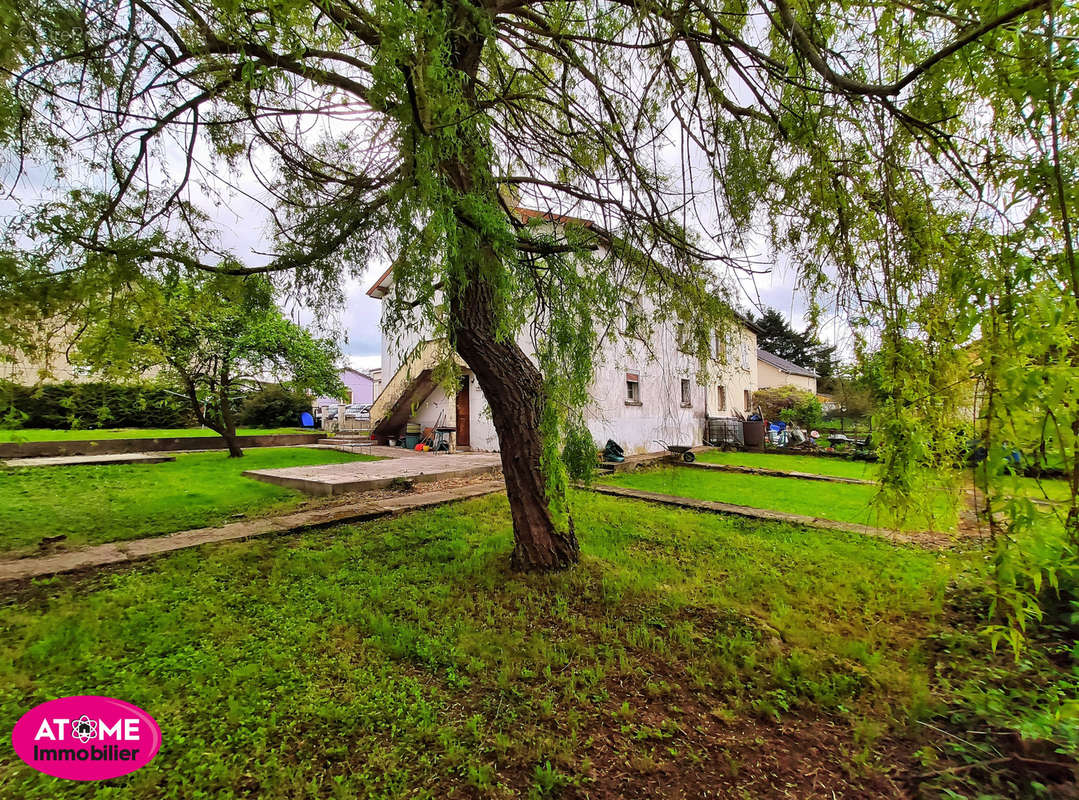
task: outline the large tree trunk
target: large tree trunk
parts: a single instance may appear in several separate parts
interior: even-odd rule
[[[515,545],[512,558],[512,567],[526,571],[547,571],[565,568],[579,561],[579,548],[571,519],[565,532],[557,530],[549,509],[545,477],[541,468],[542,444],[539,431],[542,396],[541,374],[515,341],[496,341],[492,290],[480,275],[476,273],[452,303],[457,351],[473,371],[487,399],[498,436],[505,482],[513,520]]]
[[[540,434],[542,378],[537,368],[513,340],[497,341],[496,304],[490,276],[505,268],[497,253],[462,208],[457,210],[463,240],[473,240],[457,250],[456,280],[448,287],[452,335],[457,351],[473,371],[488,401],[498,437],[505,482],[513,520],[515,544],[511,563],[517,570],[547,571],[565,568],[579,561],[579,547],[570,518],[564,532],[557,529],[550,511],[545,478],[541,467],[542,445]],[[491,172],[491,148],[482,127],[467,118],[456,125],[455,146],[439,167],[460,196],[483,196],[495,200],[498,190]],[[456,9],[452,42],[451,67],[468,77],[464,93],[468,100],[474,100],[475,81],[486,37],[475,25],[476,8],[460,2]],[[425,128],[418,115],[417,128]]]

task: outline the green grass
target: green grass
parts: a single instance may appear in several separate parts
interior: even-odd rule
[[[697,453],[697,459],[703,463],[726,464],[784,471],[795,471],[813,474],[869,480],[875,480],[875,465],[864,461],[850,461],[838,458],[801,455],[742,452],[724,452],[716,450]]]
[[[1067,501],[1070,497],[1070,489],[1067,481],[1062,479],[1052,479],[1044,478],[1039,480],[1023,477],[1005,477],[1002,482],[1002,490],[1005,494],[1058,503]]]
[[[905,530],[952,529],[955,523],[955,496],[945,491],[935,491],[929,494],[930,502],[908,509],[904,519],[883,512],[879,513],[870,505],[878,487],[868,485],[831,483],[801,479],[727,473],[682,467],[668,466],[608,476],[603,481],[614,485],[689,498],[723,502],[873,526],[900,528]]]
[[[876,480],[876,464],[830,457],[774,453],[728,452],[715,450],[698,453],[696,458],[703,463],[726,464],[792,472],[799,472],[872,481]],[[1067,481],[1059,479],[1044,479],[1037,481],[1030,477],[1004,478],[1003,487],[1006,494],[1056,502],[1066,501],[1070,495]]]
[[[759,763],[771,751],[807,758],[805,770],[856,782],[873,769],[875,737],[925,717],[932,703],[923,637],[937,629],[951,566],[943,555],[855,535],[746,521],[577,492],[571,497],[584,557],[580,567],[553,576],[523,576],[506,571],[512,536],[505,497],[489,497],[387,520],[301,535],[198,548],[90,579],[48,579],[0,611],[0,718],[7,728],[29,707],[58,695],[99,694],[130,700],[151,712],[163,729],[163,749],[147,768],[107,783],[64,782],[33,773],[6,748],[0,750],[0,796],[26,798],[326,798],[556,797],[561,786],[596,796],[645,796],[660,782],[684,775],[728,796],[762,797],[773,778]],[[821,716],[834,720],[818,730],[837,744],[805,754],[793,730]],[[782,732],[772,723],[782,717],[796,722]]]
[[[230,460],[224,452],[177,454],[175,461],[153,464],[101,465],[0,469],[0,551],[7,554],[31,552],[43,536],[67,535],[66,546],[112,541],[119,541],[224,523],[234,514],[252,515],[283,511],[304,501],[304,494],[241,476],[244,470],[374,460],[371,456],[349,454],[338,451],[297,447],[293,448],[248,448],[243,458]]]
[[[154,429],[132,428],[120,428],[116,429],[84,429],[70,430],[48,429],[0,429],[0,442],[85,441],[93,441],[135,438],[180,438],[210,436],[219,436],[214,431],[204,428]],[[257,435],[311,433],[312,429],[305,429],[297,427],[285,427],[283,428],[239,428],[236,432],[240,435]]]

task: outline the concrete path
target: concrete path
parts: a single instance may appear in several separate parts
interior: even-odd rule
[[[603,484],[593,484],[585,488],[601,494],[625,497],[692,510],[734,515],[761,520],[794,524],[867,535],[887,539],[892,541],[937,547],[955,543],[947,534],[935,533],[905,532],[784,512],[768,510],[720,502],[693,499]]]
[[[797,471],[788,471],[764,468],[725,464],[703,463],[698,461],[691,463],[680,463],[680,465],[692,468],[765,476],[794,478],[846,484],[875,485],[873,481],[844,477],[824,475]]]
[[[246,477],[299,490],[312,495],[327,496],[385,488],[398,479],[406,479],[416,482],[422,482],[471,476],[501,471],[501,460],[498,454],[485,453],[481,454],[416,453],[411,456],[394,456],[382,461],[355,462],[276,469],[249,470],[242,473]]]
[[[175,456],[158,453],[121,453],[115,454],[68,456],[36,457],[7,459],[1,463],[8,467],[78,466],[83,465],[118,464],[144,463],[148,464],[175,461]]]
[[[47,556],[0,561],[0,582],[14,581],[126,562],[206,544],[241,540],[269,534],[296,532],[333,525],[360,522],[504,491],[504,483],[499,479],[450,489],[363,502],[340,507],[300,512],[277,517],[238,522],[215,528],[194,529],[157,537],[103,544]]]

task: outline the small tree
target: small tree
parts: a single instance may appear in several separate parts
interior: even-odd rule
[[[832,379],[829,393],[833,395],[837,408],[827,414],[830,419],[839,418],[843,423],[847,420],[863,420],[870,416],[873,410],[872,386],[864,373],[857,366],[845,365],[838,370],[838,374]]]
[[[331,341],[313,337],[308,331],[286,319],[274,303],[272,287],[264,278],[217,276],[202,280],[141,280],[92,324],[78,347],[77,357],[96,371],[116,376],[158,370],[178,385],[190,403],[199,422],[224,437],[231,458],[243,456],[236,433],[236,400],[265,380],[280,383],[293,390],[333,394],[343,390],[335,364],[340,353]]]

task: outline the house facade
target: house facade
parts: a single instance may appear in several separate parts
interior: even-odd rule
[[[759,388],[763,389],[789,385],[797,388],[806,390],[815,394],[817,390],[817,374],[812,370],[777,356],[765,350],[758,348],[756,352]]]
[[[371,404],[376,396],[374,388],[375,383],[371,376],[350,367],[340,370],[339,375],[341,382],[346,386],[346,391],[343,397],[337,398],[319,397],[314,402],[315,407],[334,406],[343,402],[347,404]]]
[[[745,415],[757,387],[756,328],[748,321],[741,321],[724,336],[715,335],[707,373],[711,376],[706,386],[699,381],[698,358],[680,349],[675,329],[658,324],[646,340],[630,334],[628,321],[637,304],[644,313],[651,311],[648,297],[628,298],[621,319],[603,336],[596,354],[590,404],[583,412],[594,441],[600,446],[612,438],[629,453],[663,450],[658,440],[672,444],[701,445],[707,418]],[[384,438],[404,428],[406,421],[418,422],[424,428],[440,425],[456,428],[457,445],[475,450],[499,451],[499,442],[485,397],[468,365],[458,358],[463,374],[457,391],[447,392],[433,381],[432,370],[441,355],[440,343],[427,338],[423,331],[408,332],[398,341],[387,335],[383,326],[381,375],[384,388],[372,407],[371,418],[377,436]],[[393,290],[392,277],[388,269],[367,292],[373,297],[384,300]],[[522,331],[517,343],[530,358],[534,351],[529,336]]]

